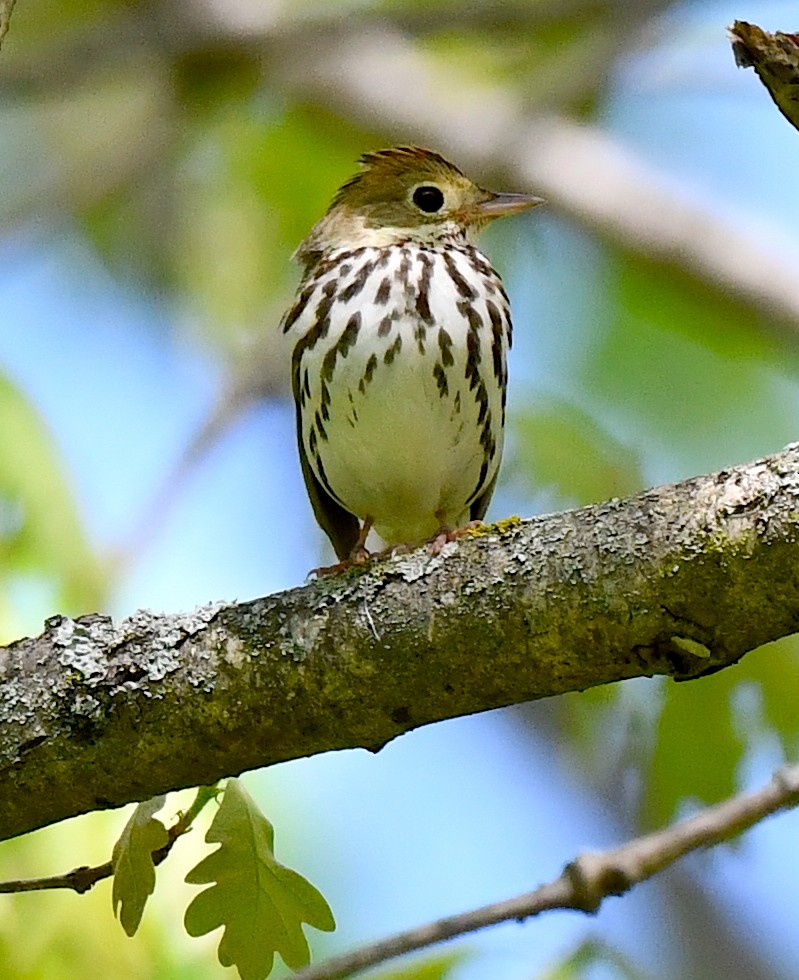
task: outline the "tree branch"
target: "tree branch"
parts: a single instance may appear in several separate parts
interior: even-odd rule
[[[0,650],[0,840],[73,815],[142,799],[280,761],[341,748],[378,748],[405,731],[434,721],[637,676],[664,674],[685,680],[729,666],[750,649],[798,630],[799,610],[799,448],[797,444],[772,457],[628,498],[529,520],[500,522],[473,538],[448,545],[434,558],[423,550],[249,603],[208,606],[184,615],[137,614],[118,624],[103,616],[48,620],[44,634]]]
[[[741,794],[660,831],[633,840],[613,850],[581,854],[564,868],[559,877],[533,891],[457,915],[444,918],[369,945],[298,972],[294,980],[339,980],[398,956],[505,921],[521,921],[544,912],[559,909],[596,913],[607,896],[620,896],[690,852],[729,840],[773,813],[799,805],[799,766],[791,766],[777,773],[768,785],[751,794]]]

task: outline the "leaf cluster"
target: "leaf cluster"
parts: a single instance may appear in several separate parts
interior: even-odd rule
[[[217,955],[222,966],[235,966],[242,980],[263,980],[271,973],[277,953],[291,969],[298,969],[310,963],[310,950],[302,928],[305,923],[325,932],[336,928],[331,910],[320,892],[298,873],[280,864],[274,854],[274,829],[237,778],[227,780],[220,805],[204,840],[220,845],[185,876],[190,884],[212,884],[193,899],[185,913],[185,930],[194,937],[223,928]],[[133,936],[139,927],[147,900],[154,891],[156,878],[154,862],[170,837],[164,824],[153,816],[164,806],[165,797],[158,797],[137,805],[113,850],[114,875],[112,897],[114,911],[127,935]]]

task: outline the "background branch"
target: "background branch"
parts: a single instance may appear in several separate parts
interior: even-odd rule
[[[0,0],[0,46],[1,48],[10,26],[10,21],[16,0]]]
[[[398,734],[434,721],[637,676],[668,674],[682,680],[718,670],[765,642],[794,632],[799,621],[799,445],[775,456],[631,497],[527,521],[508,521],[473,539],[448,546],[434,559],[425,550],[243,605],[208,606],[186,615],[161,616],[140,612],[116,626],[104,616],[50,619],[42,636],[17,642],[0,653],[0,840],[82,812],[114,806],[292,758],[351,746],[376,750]]]
[[[415,142],[427,141],[451,154],[468,172],[502,171],[515,187],[533,189],[562,211],[600,235],[654,259],[669,262],[707,279],[756,309],[787,318],[793,331],[799,321],[799,270],[794,259],[741,231],[746,221],[726,220],[598,127],[577,123],[557,114],[531,114],[522,94],[486,83],[428,57],[401,32],[385,25],[358,32],[350,29],[325,36],[323,45],[313,32],[306,32],[269,63],[276,79],[293,94],[308,96],[361,123]]]
[[[566,866],[558,878],[530,892],[457,915],[449,916],[360,948],[299,972],[295,980],[339,980],[401,955],[505,921],[521,921],[544,912],[559,909],[596,913],[605,899],[611,896],[620,896],[692,851],[713,846],[731,839],[772,814],[799,805],[799,765],[778,771],[769,784],[756,792],[738,795],[661,831],[634,839],[616,849],[582,854]]]

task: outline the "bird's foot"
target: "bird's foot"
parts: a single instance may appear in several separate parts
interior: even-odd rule
[[[309,573],[309,577],[313,577],[318,578],[331,576],[366,564],[378,556],[369,552],[364,548],[359,551],[357,555],[353,555],[339,562],[329,566],[322,566],[312,569]]]
[[[443,527],[431,538],[425,542],[395,544],[375,552],[370,552],[365,546],[365,539],[371,527],[371,520],[367,520],[361,530],[358,540],[347,558],[333,565],[314,568],[309,574],[314,577],[320,578],[338,574],[353,568],[391,557],[407,554],[413,551],[422,544],[426,544],[429,556],[436,557],[441,553],[446,544],[467,536],[473,531],[485,526],[484,522],[477,520],[469,522],[459,528],[451,529]]]
[[[483,521],[475,520],[455,529],[441,528],[428,542],[428,550],[431,556],[436,556],[440,554],[446,544],[469,535],[470,532],[475,530],[484,526]]]
[[[310,575],[317,578],[338,574],[351,568],[367,564],[374,559],[380,557],[383,553],[372,553],[365,547],[365,542],[372,527],[373,521],[372,517],[367,517],[360,529],[357,540],[352,548],[348,557],[337,563],[330,566],[322,566],[311,570]]]
[[[413,551],[417,545],[411,544],[399,543],[387,547],[378,552],[372,554],[372,560],[381,560],[395,556],[407,554]]]

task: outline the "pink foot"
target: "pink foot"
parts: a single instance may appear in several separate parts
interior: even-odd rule
[[[433,538],[428,542],[428,551],[432,556],[436,556],[440,554],[446,544],[465,536],[471,531],[484,526],[482,521],[471,521],[461,527],[452,530],[445,528],[440,529]]]

